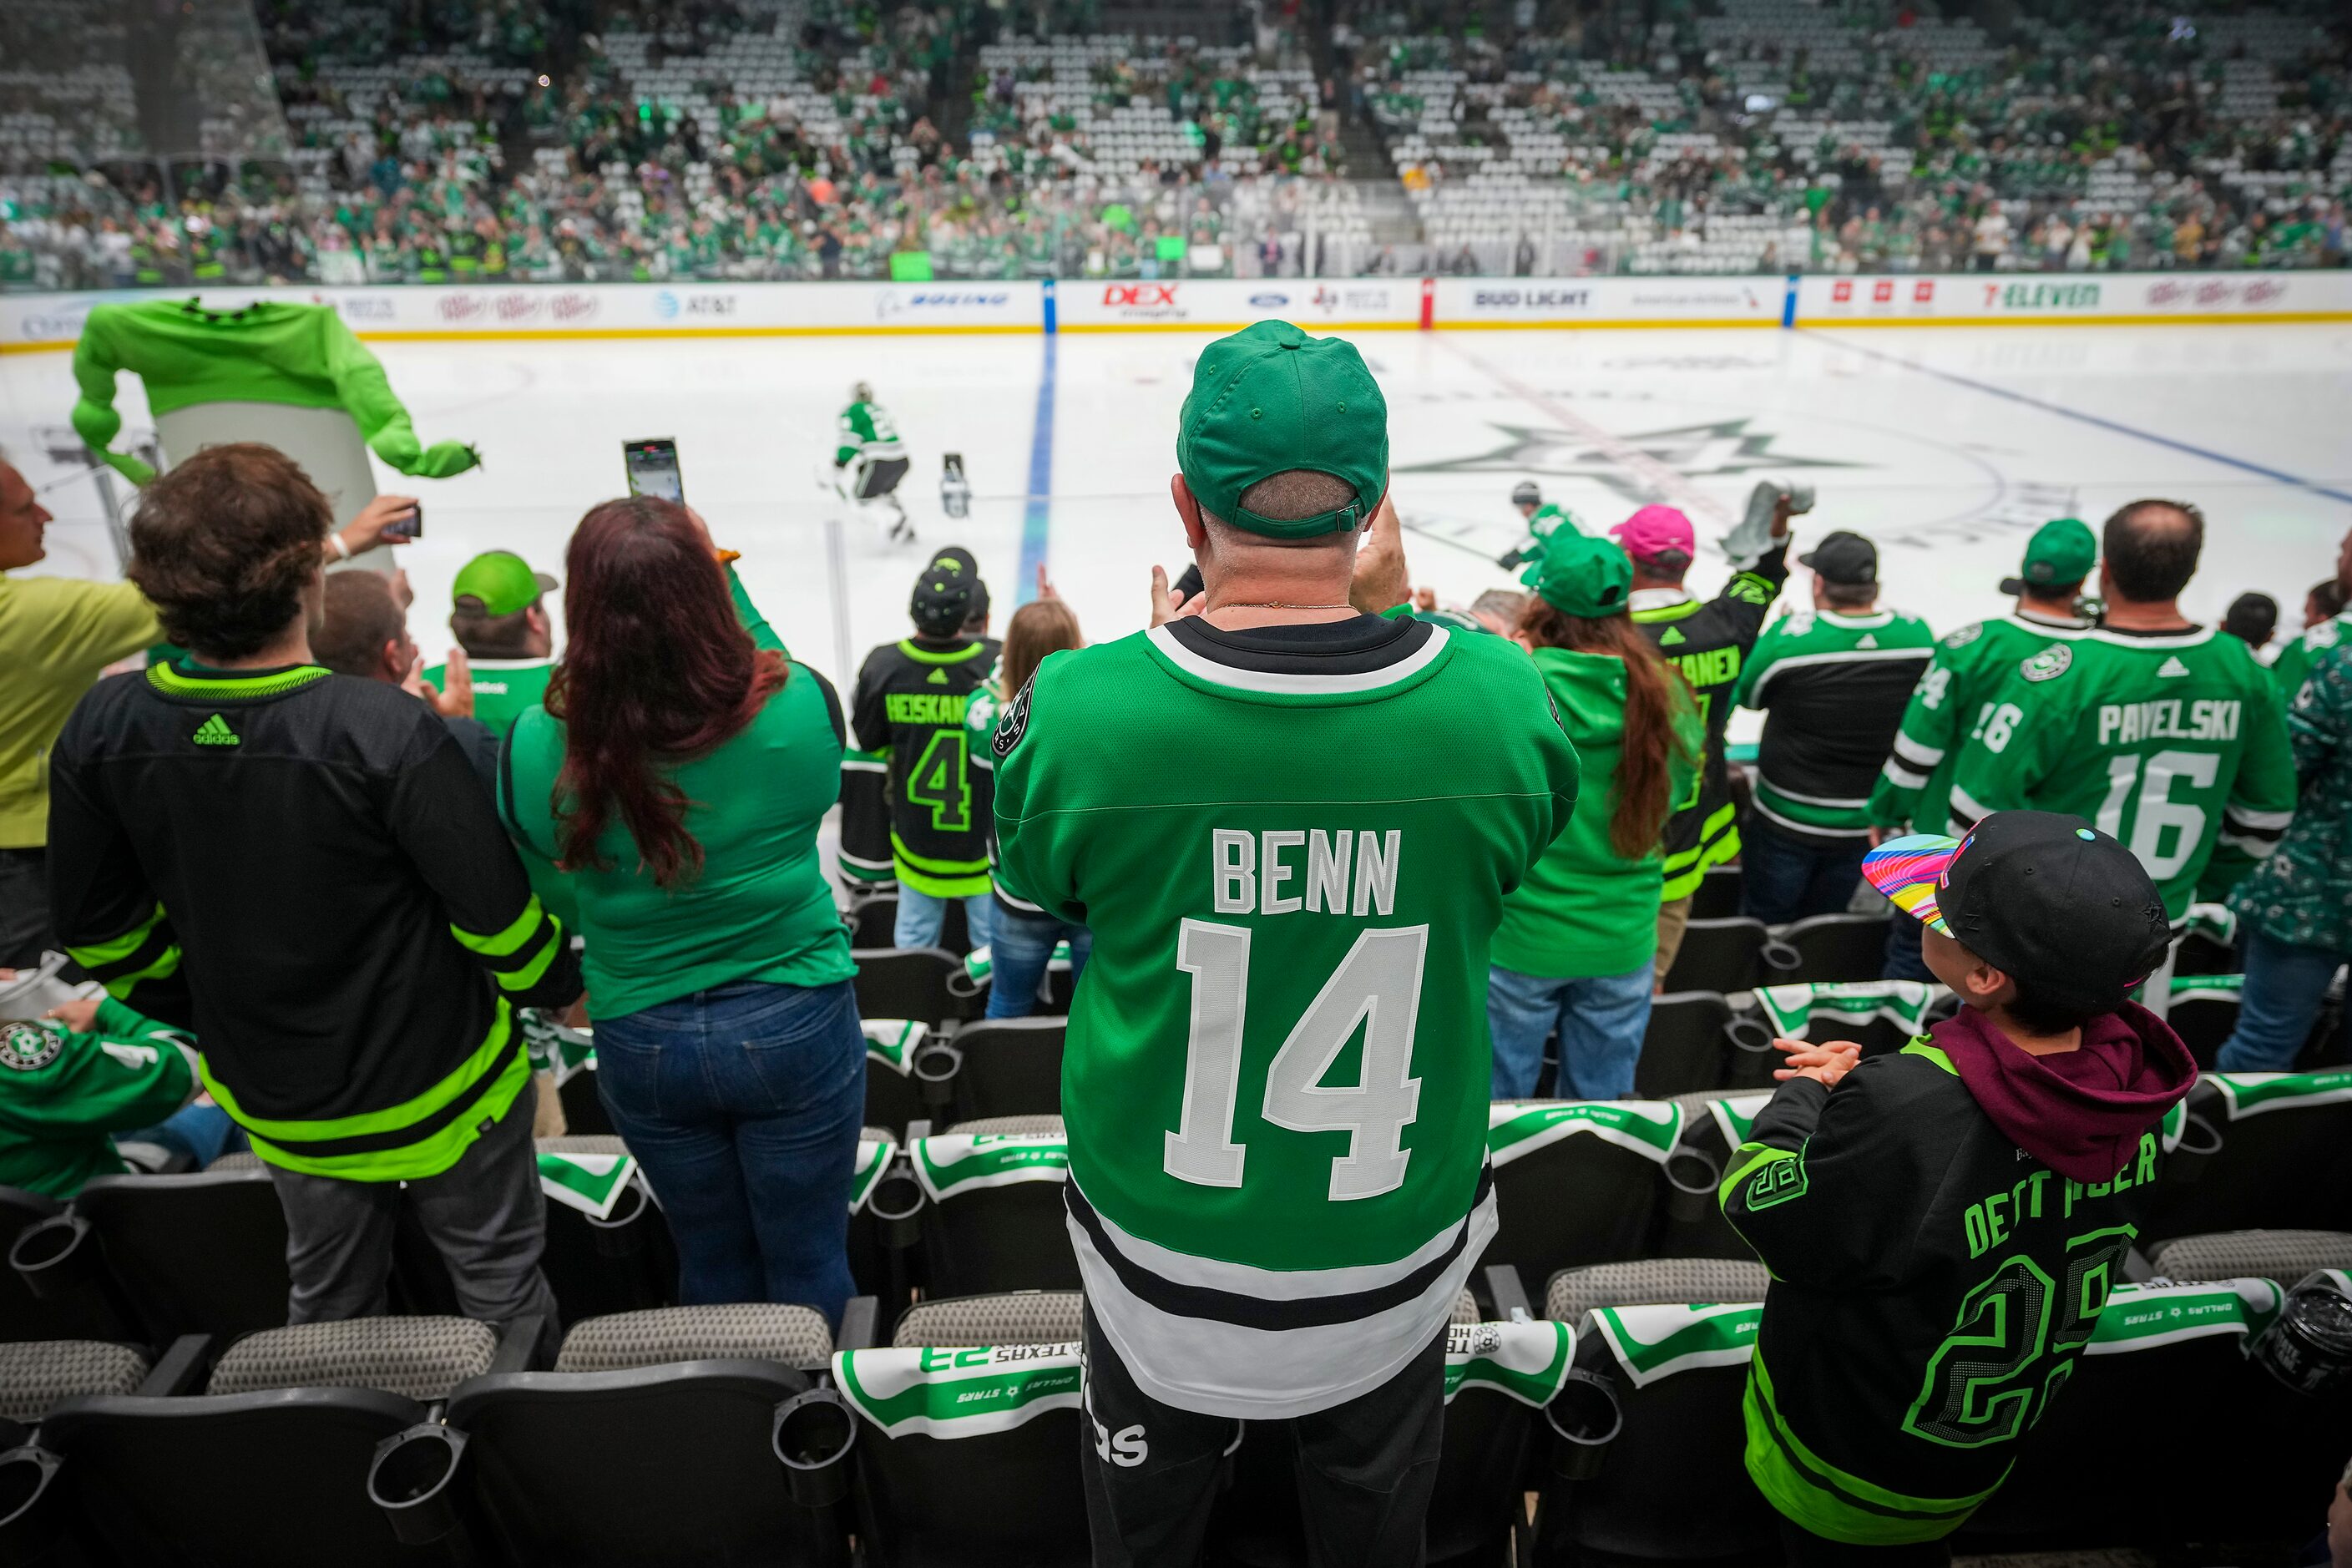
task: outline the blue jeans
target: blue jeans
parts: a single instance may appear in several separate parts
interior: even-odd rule
[[[901,882],[898,896],[893,941],[899,949],[939,946],[944,926],[948,900],[914,889]],[[994,900],[990,893],[962,897],[969,937],[973,949],[989,945]]]
[[[835,1323],[853,1288],[845,1249],[848,1206],[865,1100],[866,1050],[852,983],[844,981],[815,988],[740,981],[595,1023],[598,1092],[618,1132],[637,1157],[675,1234],[680,1259],[680,1299],[688,1304],[762,1301],[812,1306]]]
[[[1500,1100],[1524,1099],[1533,1093],[1541,1069],[1544,1043],[1556,1027],[1560,1042],[1559,1098],[1617,1100],[1633,1094],[1635,1068],[1651,1013],[1655,960],[1614,976],[1560,978],[1531,976],[1497,966],[1491,967],[1487,1008],[1493,1047],[1492,1097]]]
[[[2308,1039],[2331,979],[2348,958],[2345,953],[2300,946],[2269,937],[2243,923],[2239,933],[2245,974],[2240,1014],[2232,1034],[2221,1046],[2215,1060],[2218,1071],[2290,1071]]]
[[[992,913],[990,939],[992,974],[986,1016],[990,1018],[1027,1017],[1035,1008],[1039,991],[1056,944],[1066,940],[1070,942],[1073,984],[1083,971],[1091,951],[1091,931],[1045,915],[1031,915],[999,906]]]
[[[1846,911],[1861,877],[1861,864],[1869,847],[1867,838],[1818,839],[1790,833],[1756,811],[1741,830],[1742,913],[1773,926],[1812,916]]]
[[[249,1149],[248,1136],[218,1106],[190,1104],[155,1126],[121,1136],[130,1141],[151,1142],[187,1156],[194,1170],[202,1171],[226,1154]]]

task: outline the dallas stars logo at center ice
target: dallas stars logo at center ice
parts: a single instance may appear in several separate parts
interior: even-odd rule
[[[1743,416],[1624,435],[1612,446],[1560,428],[1486,422],[1507,438],[1485,453],[1397,467],[1399,473],[1530,473],[1592,478],[1634,501],[1656,499],[1622,460],[1627,447],[1687,477],[1732,476],[1754,471],[1848,468],[1863,466],[1836,459],[1799,456],[1773,450],[1778,433],[1750,430],[1751,418]]]

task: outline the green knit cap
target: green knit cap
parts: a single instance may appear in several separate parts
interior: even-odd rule
[[[1365,526],[1386,489],[1389,450],[1385,400],[1355,346],[1338,337],[1313,337],[1288,322],[1268,320],[1213,342],[1201,354],[1181,416],[1177,457],[1187,485],[1206,512],[1248,532],[1293,541]],[[1275,475],[1302,469],[1328,473],[1349,484],[1357,499],[1332,510],[1298,520],[1271,520],[1242,508],[1240,497],[1251,487]]]

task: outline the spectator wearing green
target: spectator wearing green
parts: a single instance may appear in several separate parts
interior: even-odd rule
[[[108,995],[68,1002],[38,1020],[0,1021],[0,1079],[7,1087],[0,1098],[0,1184],[62,1200],[71,1199],[92,1176],[127,1173],[110,1135],[159,1124],[188,1103],[196,1090],[193,1047],[186,1034],[149,1018]],[[0,968],[0,985],[15,978],[14,971]]]
[[[1663,829],[1672,806],[1696,778],[1705,732],[1688,689],[1629,616],[1633,566],[1620,544],[1562,527],[1552,533],[1515,635],[1529,649],[1582,766],[1583,783],[1570,823],[1505,903],[1492,949],[1487,1006],[1494,1055],[1492,1092],[1496,1099],[1523,1099],[1534,1093],[1547,1037],[1556,1030],[1561,1042],[1559,1096],[1611,1100],[1628,1096],[1651,1009],[1663,887]]]
[[[553,668],[551,626],[542,596],[561,585],[553,576],[534,571],[520,555],[506,551],[490,551],[476,556],[458,573],[452,588],[455,605],[448,626],[470,669],[475,698],[474,715],[502,736],[521,714],[542,702]],[[424,678],[437,689],[446,689],[447,665],[427,668]]]

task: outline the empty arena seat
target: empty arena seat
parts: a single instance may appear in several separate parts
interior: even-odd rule
[[[1883,967],[1889,917],[1884,913],[1873,915],[1832,913],[1801,919],[1780,929],[1777,937],[1798,953],[1798,965],[1785,976],[1789,982],[1838,983],[1878,980]]]
[[[1770,1099],[1770,1089],[1735,1094],[1711,1092],[1673,1096],[1685,1113],[1682,1133],[1669,1169],[1675,1173],[1677,1187],[1693,1188],[1704,1171],[1713,1173],[1714,1182],[1696,1202],[1669,1202],[1661,1211],[1652,1252],[1663,1258],[1755,1259],[1754,1251],[1722,1213],[1715,1190],[1756,1115]]]
[[[1595,1476],[1579,1481],[1548,1476],[1538,1505],[1533,1561],[1546,1565],[1623,1561],[1695,1563],[1769,1553],[1777,1542],[1777,1518],[1746,1475],[1741,1400],[1768,1275],[1759,1264],[1725,1259],[1662,1259],[1569,1270],[1552,1278],[1546,1290],[1545,1316],[1575,1326],[1577,1367],[1610,1380],[1617,1394],[1622,1422]]]
[[[406,1545],[370,1495],[370,1476],[380,1443],[428,1424],[428,1406],[466,1377],[489,1372],[500,1357],[519,1357],[538,1331],[535,1321],[510,1334],[503,1347],[487,1326],[459,1319],[376,1318],[278,1329],[247,1336],[225,1352],[203,1395],[81,1394],[60,1401],[41,1426],[40,1443],[63,1459],[59,1474],[78,1514],[119,1560],[175,1568],[233,1563],[261,1568],[316,1568],[326,1542],[338,1565],[456,1563],[475,1549],[463,1522],[436,1547]]]
[[[2201,1070],[2212,1070],[2220,1048],[2236,1026],[2242,988],[2243,975],[2175,975],[2170,989],[2166,1021],[2180,1037]]]
[[[1972,1517],[1959,1536],[1963,1550],[1997,1551],[2077,1546],[2155,1546],[2287,1538],[2300,1533],[2303,1500],[2326,1496],[2352,1448],[2352,1405],[2295,1394],[2275,1380],[2242,1349],[2276,1311],[2284,1291],[2270,1279],[2246,1278],[2183,1284],[2120,1285],[2111,1294],[2073,1372],[2018,1445],[2016,1462],[2000,1490]],[[2148,1455],[2196,1454],[2193,1467],[2148,1462]]]
[[[920,1214],[925,1275],[931,1293],[956,1296],[1031,1289],[1076,1289],[1079,1284],[1076,1259],[1067,1231],[1063,1189],[1067,1178],[1067,1144],[1059,1116],[1019,1116],[980,1120],[955,1125],[943,1133],[908,1140],[909,1162],[927,1198]]]
[[[2147,1253],[2156,1274],[2180,1283],[2261,1277],[2289,1287],[2321,1269],[2352,1269],[2352,1233],[2302,1230],[2244,1230],[2180,1237],[2153,1245]]]
[[[284,1213],[269,1173],[256,1166],[167,1176],[108,1175],[91,1180],[75,1199],[74,1211],[91,1223],[113,1276],[121,1280],[154,1342],[161,1343],[187,1333],[239,1334],[286,1323],[289,1288]]]
[[[930,1024],[976,1018],[985,1010],[984,990],[973,992],[962,982],[963,963],[958,955],[943,948],[899,949],[855,949],[851,954],[857,970],[855,981],[860,1017],[912,1019]]]
[[[2205,1074],[2184,1102],[2193,1130],[2200,1123],[2219,1135],[2219,1148],[2201,1161],[2189,1154],[2195,1137],[2166,1161],[2149,1216],[2143,1226],[2141,1246],[2175,1237],[2256,1228],[2352,1230],[2352,1068],[2308,1073]]]
[[[1668,1099],[1689,1092],[1716,1089],[1725,1083],[1734,1046],[1731,1030],[1736,1016],[1727,998],[1714,992],[1697,991],[1663,994],[1654,998],[1636,1066],[1634,1093],[1644,1100]]]
[[[1020,1115],[1058,1115],[1066,1018],[1059,1016],[1037,1016],[1015,1019],[982,1019],[963,1026],[949,1042],[957,1062],[950,1085],[950,1100],[958,1121]]]
[[[944,1035],[923,1018],[862,1016],[860,1026],[866,1043],[866,1121],[901,1133],[913,1121],[943,1116],[949,1108],[950,1080],[958,1058],[945,1047]]]
[[[822,1315],[801,1306],[740,1304],[678,1307],[588,1320],[566,1335],[554,1372],[501,1372],[469,1379],[449,1399],[447,1423],[467,1435],[468,1492],[511,1562],[592,1567],[722,1563],[785,1565],[847,1563],[846,1510],[834,1501],[799,1500],[786,1453],[845,1493],[850,1428],[846,1411],[814,1380],[835,1348]]]
[[[624,1142],[614,1135],[571,1135],[535,1141],[548,1218],[541,1264],[566,1322],[664,1306],[675,1300],[678,1273],[676,1247],[666,1218]]]
[[[142,1352],[123,1344],[97,1341],[50,1341],[0,1343],[0,1420],[36,1425],[57,1402],[70,1395],[88,1394],[128,1394],[136,1391],[148,1375],[149,1361]]]
[[[143,1340],[147,1335],[106,1268],[104,1254],[86,1227],[68,1221],[63,1205],[45,1195],[0,1185],[0,1250],[14,1265],[0,1268],[0,1341]]]
[[[898,900],[895,894],[883,893],[860,899],[852,904],[845,918],[850,928],[853,947],[861,950],[887,949],[895,945],[895,924]]]
[[[920,1190],[900,1162],[898,1134],[887,1127],[862,1127],[852,1191],[846,1244],[853,1281],[860,1294],[876,1296],[887,1316],[902,1308],[914,1282],[906,1254],[916,1239],[911,1223],[903,1228],[893,1222],[900,1212],[920,1203]],[[898,1179],[886,1188],[895,1165],[898,1167]]]
[[[1775,941],[1761,921],[1743,917],[1689,921],[1676,960],[1665,977],[1665,992],[1712,991],[1723,994],[1748,990],[1761,984],[1775,984],[1791,977],[1799,960],[1793,950]]]
[[[1694,893],[1690,917],[1695,920],[1715,920],[1738,917],[1741,905],[1742,876],[1738,866],[1719,865],[1706,869]]]
[[[1672,1153],[1685,1120],[1684,1108],[1670,1101],[1497,1100],[1489,1107],[1489,1150],[1498,1216],[1498,1231],[1484,1255],[1486,1263],[1515,1268],[1523,1279],[1542,1279],[1559,1268],[1639,1257],[1644,1248],[1664,1184],[1663,1167]]]
[[[929,1300],[909,1310],[887,1350],[845,1350],[835,1355],[835,1379],[859,1417],[856,1484],[860,1535],[877,1568],[1077,1568],[1091,1560],[1079,1470],[1081,1299],[1073,1290]]]

